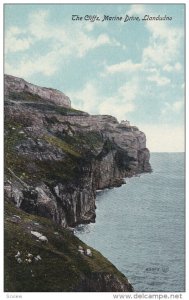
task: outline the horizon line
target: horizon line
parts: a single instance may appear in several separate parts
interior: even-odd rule
[[[186,151],[150,151],[150,150],[149,148],[150,153],[186,153]]]

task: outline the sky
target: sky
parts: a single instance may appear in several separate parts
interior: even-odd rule
[[[73,5],[59,4],[44,5],[30,4],[5,4],[4,9],[4,65],[5,73],[23,78],[30,82],[41,86],[50,87],[60,90],[70,97],[73,107],[94,114],[109,114],[114,116],[119,120],[129,120],[131,124],[139,127],[147,135],[147,146],[151,152],[184,152],[185,84],[185,31],[185,6],[181,4],[148,4],[144,5],[134,4],[114,4],[97,5],[77,4]],[[172,20],[142,20],[145,15],[152,17],[168,17]],[[120,20],[103,21],[104,15],[116,18]],[[126,15],[135,19],[124,22]],[[73,20],[72,15],[79,15],[78,20]],[[95,16],[99,19],[93,22]]]

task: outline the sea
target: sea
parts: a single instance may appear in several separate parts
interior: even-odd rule
[[[79,238],[90,246],[97,249],[123,273],[129,280],[133,286],[136,292],[185,292],[185,158],[184,153],[151,153],[151,157],[150,161],[153,171],[152,173],[146,173],[130,178],[126,178],[126,184],[118,188],[109,189],[97,192],[96,203],[96,222],[85,225],[80,225],[76,228],[75,233]]]

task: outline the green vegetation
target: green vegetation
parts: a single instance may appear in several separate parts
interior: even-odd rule
[[[104,142],[102,137],[100,133],[93,131],[84,132],[79,132],[76,136],[77,141],[85,145],[89,145],[87,146],[94,150],[96,148],[100,146],[102,146],[103,142]]]
[[[19,133],[22,129],[22,126],[18,123],[14,121],[10,123],[6,122],[5,123],[5,127],[6,129],[4,141],[4,152],[5,170],[10,167],[14,172],[16,169],[17,174],[21,175],[24,172],[25,168],[25,164],[24,160],[21,156],[20,157],[16,151],[15,146],[19,143],[21,143],[23,139],[23,135]]]
[[[82,111],[76,110],[72,108],[68,108],[60,106],[55,105],[48,101],[43,102],[45,101],[44,100],[40,102],[27,102],[27,99],[24,103],[24,100],[22,104],[24,107],[32,108],[36,109],[42,112],[47,114],[50,113],[54,113],[59,114],[65,116],[73,116],[82,115],[83,113]]]
[[[83,157],[85,157],[86,152],[90,151],[95,152],[100,146],[101,148],[104,142],[102,137],[100,134],[100,133],[93,131],[87,131],[83,132],[81,131],[77,131],[79,132],[75,132],[73,136],[68,135],[64,135],[63,139],[69,144],[76,148]]]
[[[31,92],[12,92],[9,94],[9,98],[12,100],[17,101],[21,101],[42,102],[43,100],[39,95],[30,93]]]
[[[54,181],[67,182],[78,176],[78,159],[82,157],[78,150],[72,145],[67,143],[56,136],[48,135],[44,136],[44,140],[57,148],[59,148],[65,153],[65,157],[62,161],[50,160],[38,160],[30,154],[29,163],[27,157],[19,153],[16,149],[16,147],[27,140],[27,133],[22,133],[24,128],[22,124],[13,119],[5,120],[5,127],[6,129],[4,142],[5,164],[5,172],[9,179],[12,175],[6,170],[9,168],[19,177],[24,180],[29,184],[34,184],[43,181],[51,183]]]
[[[60,227],[51,221],[45,218],[28,214],[19,209],[15,208],[10,202],[5,201],[5,292],[49,292],[74,291],[79,285],[83,278],[88,278],[94,272],[115,274],[121,281],[126,282],[124,275],[117,270],[112,264],[97,251],[86,245],[82,242],[69,231]],[[40,232],[48,238],[48,243],[39,242],[31,233],[31,230]],[[79,245],[85,249],[89,247],[92,251],[92,257],[88,257],[79,253],[78,250]],[[41,260],[36,262],[33,258],[31,263],[28,263],[24,260],[29,252],[35,256],[40,255]],[[15,257],[18,251],[21,253],[20,257],[23,261],[19,264]],[[18,223],[12,222],[14,214],[21,218]],[[37,221],[38,225],[35,225]]]
[[[10,172],[6,172],[7,168],[10,168],[18,176],[29,184],[34,184],[43,181],[50,184],[56,181],[64,183],[79,178],[81,174],[81,165],[84,165],[85,161],[91,160],[92,157],[97,149],[103,145],[103,140],[101,136],[98,132],[78,132],[71,136],[67,134],[63,136],[56,136],[51,134],[47,134],[40,138],[41,140],[46,142],[58,149],[62,150],[64,156],[62,160],[39,160],[30,154],[29,163],[27,156],[20,153],[16,148],[18,146],[27,141],[28,135],[24,132],[25,125],[23,125],[23,120],[21,116],[19,118],[14,115],[5,119],[5,129],[6,129],[4,142],[5,156],[5,171],[9,178],[11,176]],[[68,130],[73,130],[69,122],[67,122]],[[33,137],[34,142],[37,139]]]
[[[30,92],[25,91],[23,92],[11,92],[9,95],[8,99],[6,98],[6,103],[7,105],[8,101],[9,98],[10,99],[17,102],[17,101],[24,106],[34,108],[41,111],[45,113],[52,112],[62,115],[69,116],[69,115],[74,116],[86,114],[82,111],[71,108],[68,108],[52,104],[52,102],[46,99],[41,98],[39,95],[30,93]]]
[[[76,116],[82,115],[85,113],[82,111],[71,108],[67,108],[60,106],[54,106],[55,112],[61,114],[61,115]]]
[[[55,136],[51,135],[46,135],[42,138],[48,142],[53,145],[62,150],[66,153],[67,153],[76,157],[80,157],[81,156],[79,152],[75,149],[74,149],[73,145],[67,143],[61,139]]]
[[[65,160],[59,161],[50,161],[52,160],[44,161],[36,161],[36,169],[35,174],[33,178],[33,182],[36,182],[40,180],[48,184],[49,185],[53,185],[57,182],[60,182],[64,184],[72,182],[74,182],[74,180],[79,180],[81,175],[80,172],[78,164],[78,160],[73,158],[67,157],[66,156]]]

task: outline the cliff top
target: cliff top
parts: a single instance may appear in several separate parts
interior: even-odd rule
[[[55,89],[45,87],[41,87],[30,83],[21,78],[20,78],[10,75],[5,74],[5,95],[8,96],[15,92],[20,93],[26,92],[36,96],[36,95],[42,98],[47,100],[48,102],[61,106],[69,108],[71,108],[71,102],[69,98],[62,92]]]

